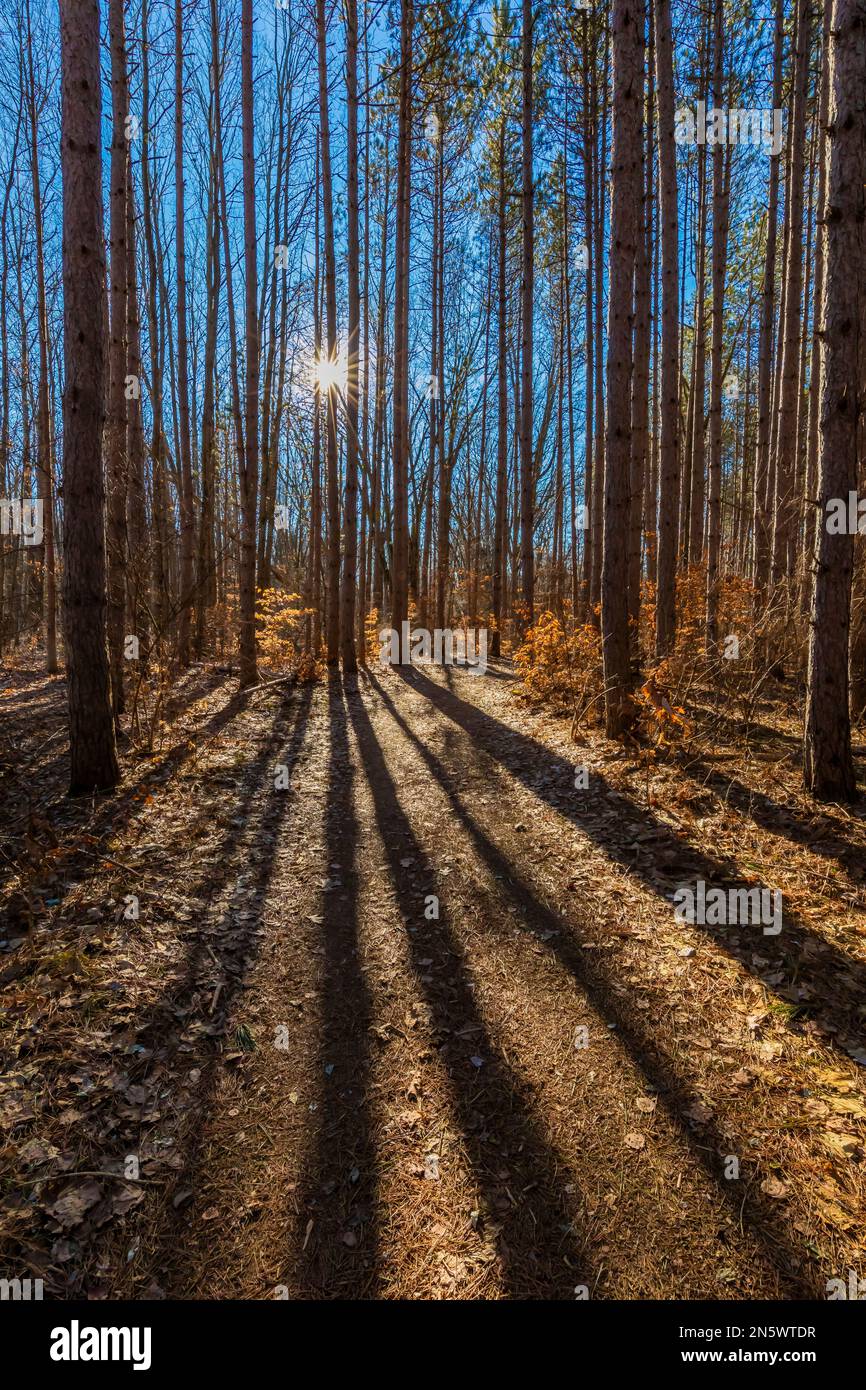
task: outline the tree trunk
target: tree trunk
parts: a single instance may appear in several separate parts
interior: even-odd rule
[[[724,311],[728,222],[728,183],[731,147],[716,143],[713,152],[712,326],[709,431],[709,483],[707,505],[706,637],[709,648],[718,640],[717,623],[719,588],[719,565],[721,549],[721,484],[723,440],[722,417]],[[713,66],[713,104],[716,111],[723,108],[724,4],[721,0],[716,8]]]
[[[340,654],[340,537],[338,451],[336,406],[337,402],[337,383],[335,379],[337,359],[336,271],[328,95],[327,30],[324,0],[316,0],[316,19],[323,207],[324,219],[324,277],[327,347],[327,366],[325,370],[327,533],[326,634],[327,660],[329,665],[337,665]]]
[[[630,448],[630,399],[632,356],[632,291],[635,267],[638,201],[640,197],[640,146],[643,114],[644,68],[643,10],[634,0],[614,0],[611,20],[613,51],[613,118],[610,275],[607,373],[607,420],[605,450],[604,534],[602,568],[602,628],[604,653],[605,719],[607,736],[619,736],[628,720],[630,676],[627,585]]]
[[[255,533],[259,463],[259,336],[256,244],[255,173],[253,89],[253,0],[242,0],[242,131],[245,304],[246,380],[244,462],[241,477],[240,635],[240,686],[245,688],[258,683],[255,624],[255,576],[256,556]]]
[[[846,502],[858,485],[857,466],[864,453],[864,382],[866,378],[866,233],[866,119],[862,102],[866,84],[866,11],[862,0],[836,0],[831,38],[832,99],[829,128],[829,182],[827,216],[824,227],[827,280],[824,321],[818,535],[810,627],[808,679],[804,751],[804,780],[807,789],[823,799],[850,800],[857,794],[851,751],[849,700],[849,644],[854,537],[849,528],[838,534],[829,534],[827,503],[834,498]]]
[[[411,99],[414,10],[412,0],[401,0],[399,107],[398,120],[397,200],[395,264],[393,411],[393,532],[391,625],[399,635],[408,616],[408,478],[409,458],[408,375],[408,313],[411,177]],[[400,654],[402,658],[404,645],[400,641]]]
[[[184,158],[184,135],[183,0],[175,0],[175,220],[177,287],[177,379],[180,480],[181,565],[180,570],[178,628],[178,660],[182,667],[188,666],[190,656],[190,630],[195,548],[193,486],[189,406]]]
[[[62,6],[60,15],[62,124],[64,345],[64,607],[70,738],[70,795],[112,788],[121,780],[116,753],[106,629],[105,495],[102,468],[102,440],[105,394],[105,265],[101,157],[100,18],[98,0],[80,0]]]
[[[782,349],[780,398],[775,470],[775,512],[773,538],[772,581],[778,584],[789,572],[790,552],[797,512],[795,489],[795,465],[797,450],[798,393],[802,326],[804,163],[807,89],[811,46],[811,0],[799,0],[791,132],[791,165],[786,214],[789,229],[786,274],[785,334]]]
[[[355,625],[357,542],[360,301],[359,189],[358,181],[357,70],[358,25],[356,0],[346,0],[347,185],[348,193],[348,308],[346,413],[347,417],[345,490],[343,522],[344,542],[340,627],[343,668],[348,673],[356,671]]]
[[[44,584],[44,605],[46,669],[51,675],[58,671],[56,635],[56,568],[55,564],[53,468],[49,394],[50,361],[44,254],[43,213],[39,157],[37,102],[34,71],[30,0],[26,2],[28,78],[27,104],[30,122],[31,150],[31,165],[36,251],[38,328],[40,364],[37,423],[38,435],[38,492],[43,508],[43,532],[42,553]]]
[[[675,591],[679,493],[679,346],[678,335],[679,281],[679,235],[676,148],[674,136],[674,76],[670,0],[655,0],[656,48],[659,126],[659,175],[662,273],[661,356],[661,431],[659,469],[659,526],[657,570],[656,656],[663,657],[672,645],[675,627]]]
[[[768,515],[768,486],[771,430],[770,407],[772,368],[780,154],[771,153],[770,162],[764,276],[762,285],[758,356],[758,419],[754,495],[754,580],[759,597],[765,591],[770,572],[770,533]],[[784,36],[784,0],[776,0],[773,54],[773,109],[780,109],[782,88],[782,59]],[[829,10],[831,0],[826,1]]]
[[[534,322],[534,242],[533,89],[534,19],[531,0],[522,0],[522,196],[522,329],[521,364],[520,478],[521,594],[524,610],[524,622],[531,626],[534,620],[534,485],[533,462],[533,344]]]

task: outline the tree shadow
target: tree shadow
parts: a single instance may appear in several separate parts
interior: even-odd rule
[[[194,1096],[195,1125],[182,1132],[182,1164],[146,1211],[152,1224],[148,1272],[162,1263],[167,1271],[166,1282],[183,1298],[194,1269],[176,1264],[176,1251],[187,1239],[189,1207],[184,1203],[176,1209],[172,1201],[184,1187],[196,1192],[208,1112],[214,1107],[232,1010],[258,954],[263,909],[274,870],[279,828],[291,809],[291,792],[273,792],[280,802],[268,799],[253,821],[248,820],[251,804],[279,751],[292,776],[303,746],[312,698],[312,686],[304,685],[290,712],[287,700],[276,713],[270,734],[251,763],[244,792],[235,806],[235,820],[246,819],[247,848],[240,844],[236,826],[227,831],[218,850],[219,859],[245,871],[239,874],[228,901],[215,921],[207,922],[208,900],[219,889],[204,876],[186,890],[190,897],[201,895],[200,921],[185,932],[191,939],[180,969],[170,977],[170,984],[142,1017],[133,1017],[120,1064],[126,1067],[114,1092],[91,1109],[80,1165],[123,1176],[125,1155],[138,1151],[146,1174],[149,1152],[147,1122],[142,1116],[137,1140],[132,1139],[124,1094],[132,1084],[147,1084],[153,1073],[166,1077],[160,1092],[160,1112],[168,1109],[173,1095],[169,1080],[179,1080],[178,1058],[195,1040],[209,1049]],[[106,1257],[99,1231],[81,1227],[81,1264],[76,1268],[67,1267],[68,1283],[56,1292],[59,1297],[76,1297],[96,1255],[127,1279],[122,1253],[134,1227],[125,1223],[122,1232],[107,1235],[112,1253]],[[61,1190],[65,1180],[59,1172],[47,1181]],[[111,1154],[105,1141],[109,1136],[116,1151]],[[221,724],[229,718],[223,710]]]
[[[686,1070],[658,1046],[653,1031],[631,1000],[616,994],[613,987],[622,983],[613,971],[606,969],[602,953],[587,954],[569,932],[567,920],[547,906],[522,876],[512,860],[489,838],[464,804],[450,772],[413,731],[379,681],[367,675],[389,714],[414,747],[447,797],[456,818],[471,839],[481,858],[521,911],[517,921],[549,950],[573,977],[598,1015],[614,1028],[627,1053],[656,1092],[678,1134],[732,1210],[738,1222],[745,1221],[761,1248],[768,1281],[779,1281],[787,1298],[814,1298],[818,1277],[817,1270],[802,1272],[801,1265],[812,1262],[808,1252],[795,1239],[777,1209],[743,1173],[737,1182],[725,1177],[725,1161],[730,1152],[731,1140],[713,1120],[701,1121],[699,1135],[689,1114],[703,1099],[692,1087]],[[483,918],[487,931],[500,932],[501,910],[494,903]],[[480,885],[478,891],[485,897],[488,892]]]
[[[331,672],[328,679],[329,753],[326,817],[326,851],[329,888],[324,894],[319,938],[323,951],[317,1067],[316,1140],[298,1185],[298,1226],[295,1239],[299,1281],[305,1297],[327,1299],[374,1297],[379,1278],[378,1166],[370,1112],[372,999],[361,959],[359,935],[357,853],[359,833],[354,804],[354,771],[351,763],[343,683],[339,673]],[[305,1229],[308,1221],[315,1222],[311,1233]]]
[[[250,692],[239,690],[232,695],[224,706],[183,733],[167,751],[139,769],[136,777],[122,790],[110,794],[72,800],[62,796],[48,808],[51,832],[62,847],[64,838],[86,835],[89,848],[75,844],[55,862],[55,882],[52,891],[59,913],[70,890],[92,875],[105,842],[120,825],[127,826],[137,819],[145,805],[143,787],[149,788],[168,781],[191,759],[200,754],[202,746],[214,740],[246,707]],[[4,847],[4,857],[11,863],[15,858],[14,846]],[[58,761],[68,770],[68,749]],[[27,819],[26,813],[22,819],[22,831]]]
[[[813,819],[822,819],[826,825],[819,829],[796,809],[779,801],[698,759],[691,758],[683,766],[684,773],[700,785],[711,789],[720,800],[763,829],[808,849],[819,856],[834,860],[847,871],[866,868],[866,857],[862,844],[853,844],[841,834],[833,834],[825,822],[832,817],[826,808],[816,811]]]
[[[511,1298],[559,1298],[572,1296],[577,1278],[591,1286],[589,1260],[565,1198],[564,1185],[572,1175],[564,1159],[552,1149],[532,1114],[532,1099],[495,1044],[476,1001],[464,953],[440,905],[438,921],[424,916],[433,884],[423,881],[424,852],[401,805],[381,748],[359,693],[348,699],[349,712],[406,933],[409,955],[417,986],[428,1007],[448,1079],[451,1099],[479,1195],[479,1227],[495,1240],[504,1287]]]
[[[652,846],[634,840],[629,847],[611,841],[574,788],[574,766],[537,740],[506,725],[413,668],[396,668],[402,680],[462,729],[482,752],[496,761],[538,797],[590,837],[612,861],[619,863],[661,898],[671,897],[658,882],[658,862],[663,860],[671,886],[703,880],[709,887],[748,888],[733,858],[713,856],[679,839],[665,822],[609,784],[596,768],[589,773],[593,791],[610,797],[619,819],[633,823],[642,835],[651,832]],[[862,1007],[866,994],[866,965],[807,927],[793,910],[785,904],[782,931],[777,935],[764,935],[760,927],[746,924],[696,925],[799,1015],[812,1015],[815,1026],[844,1049],[862,1045],[864,1037]]]

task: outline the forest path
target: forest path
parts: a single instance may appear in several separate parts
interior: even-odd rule
[[[703,931],[676,923],[667,894],[690,869],[689,851],[661,820],[635,806],[591,770],[588,789],[574,787],[578,746],[567,743],[567,725],[537,721],[512,703],[505,668],[480,677],[430,668],[405,672],[375,670],[280,696],[270,736],[259,740],[253,788],[225,843],[224,888],[196,924],[205,1019],[228,1007],[224,1053],[192,1071],[182,1127],[171,1138],[150,1134],[149,1152],[173,1144],[174,1180],[147,1192],[136,1212],[133,1258],[124,1258],[116,1235],[99,1259],[110,1296],[462,1298],[589,1297],[797,1297],[815,1293],[817,1274],[796,1211],[767,1194],[754,1130],[740,1112],[744,1057],[760,1072],[751,975]],[[179,1048],[195,1064],[197,1045],[186,1032]],[[273,788],[279,764],[286,789]]]

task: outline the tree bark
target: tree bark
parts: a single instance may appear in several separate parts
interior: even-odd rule
[[[824,348],[821,402],[818,535],[810,627],[807,699],[804,745],[804,779],[806,788],[821,799],[850,800],[857,794],[851,750],[849,699],[849,645],[854,538],[849,529],[833,535],[828,528],[828,503],[832,498],[846,501],[858,486],[857,467],[864,454],[864,383],[866,379],[866,230],[866,118],[862,101],[866,85],[866,8],[862,0],[836,0],[831,37],[830,63],[832,94],[829,129],[829,182],[827,215],[824,227],[827,280],[823,338]]]
[[[98,0],[77,0],[62,5],[60,15],[61,65],[61,156],[63,187],[64,390],[64,603],[70,743],[70,795],[113,788],[121,780],[116,753],[106,629],[105,493],[102,471],[102,436],[105,394],[105,265],[101,157],[100,21]]]
[[[534,500],[533,437],[534,238],[533,97],[534,23],[531,0],[522,0],[522,194],[522,331],[521,356],[520,482],[521,590],[525,624],[531,625],[534,620]]]
[[[255,578],[256,556],[255,533],[259,463],[259,338],[255,190],[254,113],[253,100],[253,0],[242,0],[242,136],[245,303],[246,381],[244,460],[241,476],[240,636],[240,684],[242,689],[258,683],[255,624]]]
[[[356,671],[355,627],[357,536],[360,310],[360,273],[357,90],[357,65],[358,25],[356,0],[346,0],[346,97],[347,109],[348,281],[347,385],[346,392],[346,466],[343,523],[344,541],[340,627],[343,668],[348,674]]]
[[[660,659],[668,652],[673,642],[675,629],[675,592],[678,526],[679,486],[679,233],[676,149],[674,134],[674,75],[670,0],[655,0],[656,49],[659,123],[659,172],[662,270],[661,359],[661,432],[659,466],[659,526],[657,571],[656,654]]]
[[[604,525],[602,572],[602,622],[605,692],[605,723],[608,736],[619,736],[628,721],[630,675],[627,584],[630,447],[630,399],[632,356],[632,291],[635,267],[638,200],[640,196],[640,145],[643,113],[644,65],[643,11],[637,0],[614,0],[612,14],[613,76],[613,120],[610,275],[607,375],[607,416],[605,458]]]

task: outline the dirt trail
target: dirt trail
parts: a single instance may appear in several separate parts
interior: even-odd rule
[[[562,736],[541,744],[509,701],[505,673],[363,673],[356,683],[293,691],[261,753],[237,838],[252,849],[248,876],[227,884],[196,924],[231,998],[225,1050],[202,1068],[190,1043],[195,1096],[183,1119],[151,1134],[150,1148],[173,1144],[173,1179],[146,1192],[129,1226],[100,1242],[97,1265],[110,1296],[384,1298],[611,1297],[811,1297],[833,1271],[832,1245],[817,1254],[807,1179],[789,1171],[782,1204],[766,1189],[786,1134],[756,1139],[755,1115],[781,1099],[725,1087],[724,1081],[767,1047],[724,1002],[728,994],[743,1013],[758,987],[733,945],[674,923],[665,881],[654,882],[638,842],[629,860],[620,843],[634,810],[599,777],[574,790],[575,749]],[[650,816],[629,832],[665,838]],[[671,883],[690,861],[668,855]],[[231,921],[231,957],[218,940]],[[703,988],[679,988],[689,972]]]
[[[636,755],[593,734],[572,744],[566,722],[534,716],[512,698],[510,670],[500,666],[480,680],[458,670],[364,671],[355,682],[265,687],[241,697],[219,673],[200,667],[179,690],[169,743],[152,757],[128,757],[124,788],[91,806],[64,799],[62,688],[22,673],[15,691],[29,741],[4,775],[22,813],[3,853],[18,869],[6,892],[3,988],[0,1254],[6,1266],[43,1277],[52,1297],[220,1298],[821,1297],[827,1280],[863,1263],[865,1092],[860,1065],[866,972],[851,826],[807,822],[793,801],[776,803],[693,759],[668,762],[651,787]],[[676,921],[671,900],[678,882],[732,883],[759,872],[783,877],[786,926],[777,937],[753,927],[690,926]],[[141,917],[127,922],[122,906],[134,892]],[[35,903],[36,930],[20,925]],[[39,815],[26,811],[38,784]]]

